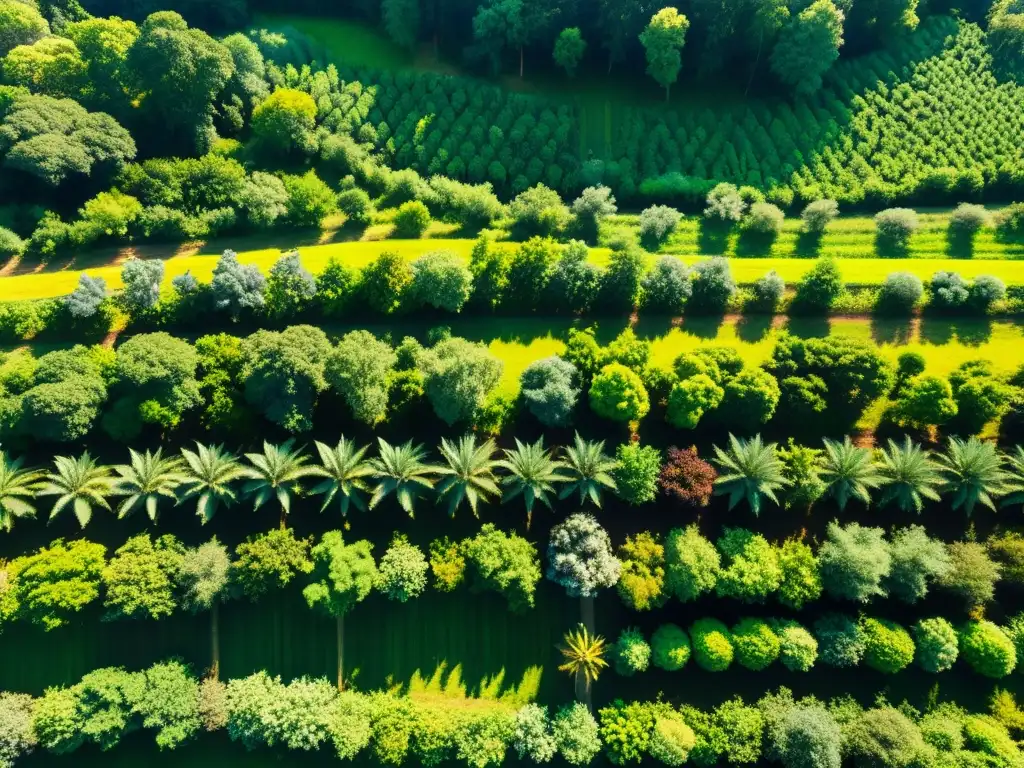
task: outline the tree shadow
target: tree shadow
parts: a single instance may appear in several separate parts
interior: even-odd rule
[[[715,340],[719,337],[721,329],[725,321],[724,315],[705,315],[701,316],[683,318],[682,330],[699,338],[710,340]]]
[[[784,330],[795,337],[804,339],[817,338],[825,338],[829,336],[831,331],[831,322],[827,316],[802,316],[800,317],[790,317],[785,321]]]
[[[738,319],[736,326],[736,333],[738,338],[742,341],[748,343],[756,343],[767,337],[772,327],[774,316],[771,314],[745,314]]]
[[[920,338],[922,342],[933,345],[939,346],[951,343],[953,339],[955,328],[953,320],[946,318],[926,315],[922,317],[920,325]]]
[[[817,258],[820,253],[823,234],[818,232],[811,232],[801,231],[798,235],[795,244],[794,251],[794,255],[800,258]]]
[[[703,218],[700,223],[698,235],[698,250],[701,255],[721,255],[726,252],[731,231],[730,227],[717,222],[713,222]]]
[[[993,321],[988,318],[969,318],[958,321],[955,326],[956,334],[958,341],[967,347],[978,347],[990,341],[993,330]]]
[[[735,249],[735,255],[738,257],[764,257],[770,255],[773,246],[776,240],[776,235],[747,231],[742,231],[738,236]]]
[[[959,232],[951,229],[946,232],[946,243],[944,251],[945,255],[949,258],[958,259],[969,259],[973,258],[975,237],[974,233],[967,233]]]
[[[881,317],[873,314],[870,323],[870,331],[873,341],[877,344],[887,344],[900,346],[908,344],[912,338],[914,322],[910,317]]]
[[[900,259],[907,258],[909,253],[909,242],[882,235],[879,232],[875,237],[875,248],[878,258],[895,259]]]

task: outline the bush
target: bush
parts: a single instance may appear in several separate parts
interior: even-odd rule
[[[717,620],[708,618],[695,621],[691,626],[689,632],[691,638],[694,658],[697,664],[702,668],[710,672],[718,672],[725,671],[731,665],[734,655],[734,648],[729,630],[723,623]]]
[[[952,625],[946,620],[940,617],[919,620],[912,629],[916,646],[916,661],[921,668],[930,673],[938,673],[950,669],[958,658],[958,635]]]
[[[723,314],[727,309],[730,301],[737,291],[737,286],[731,275],[728,258],[714,257],[699,262],[694,268],[695,276],[690,300],[688,306],[692,311],[710,314]]]
[[[397,237],[418,239],[423,236],[430,224],[431,220],[430,214],[426,205],[418,201],[408,201],[399,207],[393,218],[394,232]]]
[[[923,294],[923,284],[920,278],[910,273],[899,272],[888,275],[879,292],[875,310],[885,313],[896,315],[910,315]]]
[[[617,556],[621,564],[621,573],[615,587],[624,603],[634,610],[646,610],[663,605],[668,596],[664,589],[665,567],[664,549],[659,536],[646,532],[642,532],[628,537],[619,548]]]
[[[807,672],[812,668],[818,656],[818,643],[812,634],[805,628],[794,621],[781,621],[775,628],[780,641],[780,661],[789,671]]]
[[[753,671],[760,671],[766,668],[779,657],[780,649],[780,639],[765,620],[751,618],[746,618],[739,621],[732,629],[732,640],[735,653],[735,660],[742,666]]]
[[[628,628],[622,631],[614,647],[615,668],[617,673],[624,676],[631,676],[635,673],[645,671],[650,663],[652,651],[651,647],[646,641],[642,633],[637,628]]]
[[[396,252],[385,251],[363,269],[359,285],[359,289],[363,299],[372,310],[384,314],[389,314],[395,311],[401,306],[403,294],[413,281],[413,272],[409,262]]]
[[[461,259],[451,251],[436,251],[424,255],[415,260],[411,266],[413,277],[409,290],[411,298],[420,304],[455,313],[460,312],[470,296],[472,280],[472,275]]]
[[[622,364],[613,363],[603,367],[594,377],[591,385],[589,397],[591,407],[597,415],[614,421],[627,422],[637,421],[649,413],[650,405],[649,397],[640,377],[634,372]]]
[[[677,382],[673,385],[668,397],[666,415],[666,422],[679,429],[694,429],[706,413],[719,407],[725,395],[725,391],[706,375],[698,374]]]
[[[362,226],[369,225],[372,221],[374,210],[373,204],[368,193],[362,189],[354,188],[339,193],[337,200],[338,207],[341,213],[345,215],[348,222]]]
[[[884,586],[889,595],[909,603],[917,602],[927,595],[930,584],[944,577],[951,567],[945,545],[941,540],[929,538],[923,526],[912,526],[894,531],[891,537],[890,550],[892,566]]]
[[[816,314],[824,314],[828,312],[835,301],[843,293],[843,285],[838,263],[835,259],[827,257],[818,260],[798,283],[793,303],[793,308],[802,312]]]
[[[621,498],[633,505],[638,505],[655,500],[657,483],[661,467],[660,461],[661,457],[659,450],[650,446],[643,446],[633,442],[617,447],[616,456],[618,466],[613,472],[616,485],[616,491]]]
[[[950,236],[956,239],[958,238],[968,240],[972,239],[976,233],[990,223],[991,218],[984,206],[975,204],[962,203],[950,214],[948,227]]]
[[[717,472],[710,464],[699,457],[695,447],[684,449],[669,447],[667,457],[659,476],[658,484],[663,494],[688,506],[697,507],[706,507],[712,495]]]
[[[972,283],[969,292],[968,302],[975,311],[981,314],[988,314],[993,304],[1004,299],[1007,293],[1005,284],[999,278],[989,275],[979,275]]]
[[[867,602],[871,597],[885,595],[881,582],[891,571],[891,557],[883,529],[863,527],[855,522],[841,528],[836,521],[828,525],[828,538],[818,551],[822,584],[826,592],[836,598]]]
[[[711,592],[716,586],[721,569],[721,556],[713,544],[701,535],[696,525],[690,525],[685,530],[676,528],[670,531],[665,543],[666,567],[666,589],[672,592],[682,602],[694,601],[703,595]]]
[[[785,541],[779,549],[779,564],[782,571],[782,582],[779,589],[779,602],[795,610],[801,610],[807,603],[820,599],[822,587],[818,560],[811,547],[794,537]]]
[[[521,396],[526,407],[543,425],[548,427],[565,426],[571,423],[573,414],[580,392],[578,371],[575,366],[556,355],[530,363],[520,376],[520,386]]]
[[[683,217],[678,210],[667,206],[657,205],[644,209],[639,216],[639,235],[641,244],[648,250],[655,251],[668,238]]]
[[[938,272],[933,275],[930,285],[931,298],[928,304],[929,308],[944,311],[953,311],[963,308],[968,302],[970,295],[968,283],[957,273],[949,272]]]
[[[892,674],[900,671],[910,665],[914,659],[915,649],[913,640],[908,632],[898,624],[881,619],[866,618],[859,622],[865,645],[864,661],[868,666],[883,673]]]
[[[518,238],[537,236],[545,237],[557,235],[569,224],[570,212],[557,192],[541,184],[537,184],[516,196],[509,206],[509,215],[512,221],[512,228]]]
[[[841,768],[842,758],[842,735],[840,727],[833,715],[820,704],[810,704],[790,708],[778,725],[768,729],[774,741],[774,748],[784,768]]]
[[[807,233],[819,235],[825,232],[828,226],[839,214],[839,208],[836,201],[827,199],[812,201],[806,206],[801,214],[802,224],[802,230]]]
[[[642,305],[645,310],[670,314],[674,316],[681,314],[693,291],[689,268],[676,256],[661,256],[642,281]]]
[[[910,209],[902,208],[892,208],[880,212],[875,216],[876,234],[876,240],[880,251],[899,252],[905,252],[908,247],[911,235],[918,229],[919,221],[916,212]]]
[[[747,206],[735,185],[723,182],[715,186],[707,195],[704,217],[713,223],[731,225],[739,222],[746,211]]]
[[[886,706],[865,711],[844,727],[844,745],[855,766],[887,768],[909,768],[933,764],[920,730],[909,717],[899,710]]]
[[[773,270],[757,280],[751,288],[751,298],[747,308],[763,312],[774,313],[778,308],[785,293],[785,281]]]
[[[997,234],[1001,239],[1012,240],[1024,235],[1024,203],[1015,203],[995,213],[994,221]]]
[[[585,240],[592,243],[596,242],[600,223],[605,218],[616,213],[617,209],[615,199],[610,188],[603,186],[586,187],[574,202],[571,209],[575,220],[575,226],[579,235]]]
[[[420,548],[410,543],[405,535],[396,535],[378,565],[379,571],[375,586],[389,598],[403,603],[422,594],[426,590],[427,582],[428,561]]]
[[[743,230],[755,235],[773,240],[781,233],[784,220],[784,212],[779,208],[771,203],[759,202],[753,204],[743,220],[742,225]]]
[[[1001,678],[1010,674],[1016,666],[1017,658],[1015,646],[1008,634],[1001,628],[989,621],[981,620],[969,622],[961,629],[959,647],[964,660],[977,672],[990,678]]]
[[[837,667],[855,667],[861,663],[866,647],[865,638],[857,621],[844,614],[831,613],[823,616],[814,623],[814,633],[819,643],[820,657],[823,663]]]
[[[663,624],[655,631],[651,639],[652,656],[651,660],[655,667],[667,671],[677,671],[683,668],[689,660],[691,653],[690,639],[684,630],[674,624]]]
[[[8,259],[15,256],[19,256],[25,251],[26,243],[17,234],[6,228],[0,227],[0,259]]]
[[[696,742],[696,737],[693,731],[686,723],[682,716],[674,712],[659,715],[656,719],[654,729],[651,734],[648,750],[650,756],[669,766],[679,766],[685,763]]]
[[[569,314],[583,314],[589,312],[598,296],[601,287],[602,273],[596,265],[588,262],[589,252],[585,244],[578,240],[572,240],[564,249],[552,273],[547,287],[552,309]]]
[[[941,585],[963,599],[969,611],[991,602],[995,593],[995,584],[1000,578],[1000,567],[989,557],[983,545],[976,542],[951,542],[947,547],[951,569],[939,580]]]
[[[715,589],[719,596],[735,598],[750,603],[762,602],[771,594],[777,591],[781,585],[782,571],[779,565],[778,550],[761,535],[742,528],[727,528],[717,542],[717,547],[723,557],[723,566]]]
[[[556,742],[559,754],[571,765],[587,766],[599,752],[601,747],[598,723],[585,705],[577,702],[571,705],[563,706],[552,720],[552,735]]]

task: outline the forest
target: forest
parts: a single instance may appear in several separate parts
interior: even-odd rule
[[[0,0],[0,649],[0,767],[333,765],[778,766],[785,768],[1021,768],[1024,758],[1024,133],[1024,3],[1016,0],[684,0],[664,7],[627,0]]]

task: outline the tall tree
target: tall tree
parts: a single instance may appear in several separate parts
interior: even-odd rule
[[[369,446],[358,447],[351,441],[342,436],[335,448],[318,441],[314,442],[322,464],[314,469],[314,474],[325,479],[311,491],[315,494],[324,494],[324,501],[320,511],[324,510],[337,497],[342,516],[346,516],[351,503],[361,510],[366,510],[366,504],[361,494],[369,491],[365,479],[373,475],[373,468],[370,462],[364,458]]]
[[[182,607],[194,612],[209,610],[211,614],[211,671],[214,679],[218,678],[220,657],[219,644],[219,606],[229,595],[230,558],[225,547],[215,537],[197,548],[185,550],[176,579],[182,594]]]
[[[478,517],[478,502],[502,496],[494,474],[497,463],[493,458],[497,448],[493,440],[489,439],[479,446],[474,435],[466,435],[457,444],[442,438],[440,452],[447,465],[437,469],[444,477],[437,489],[438,499],[446,498],[449,517],[453,517],[464,500],[469,504],[474,516]]]
[[[54,459],[54,468],[46,476],[44,485],[37,495],[44,496],[57,496],[50,514],[51,521],[70,504],[80,526],[84,529],[91,519],[94,504],[110,511],[110,506],[107,497],[111,495],[113,482],[109,468],[98,464],[89,453],[85,452],[77,458],[59,456]]]
[[[611,73],[613,65],[624,60],[656,8],[655,4],[649,0],[599,0],[599,20],[603,40],[602,45],[608,52],[608,72]]]
[[[772,42],[776,37],[790,16],[789,3],[785,0],[755,0],[754,12],[750,20],[750,33],[757,41],[756,55],[744,94],[748,92],[757,72],[765,42]]]
[[[294,448],[294,442],[290,440],[280,445],[275,445],[264,441],[262,453],[247,453],[246,457],[251,465],[246,472],[246,476],[250,478],[244,487],[245,492],[254,497],[254,509],[258,509],[272,497],[276,498],[281,509],[280,527],[284,530],[286,517],[290,512],[291,497],[299,490],[301,478],[316,474],[315,468],[306,465],[308,458],[300,448]]]
[[[379,457],[371,461],[374,475],[379,481],[373,492],[370,502],[370,509],[374,508],[387,496],[394,493],[402,509],[408,513],[410,517],[414,516],[415,500],[418,494],[433,487],[436,468],[425,462],[426,452],[422,445],[414,444],[411,440],[400,446],[393,446],[379,437]]]
[[[781,30],[771,58],[772,69],[779,78],[798,93],[813,93],[821,87],[822,77],[839,57],[839,49],[843,43],[843,31],[844,15],[831,0],[817,0],[789,21]]]
[[[527,513],[527,528],[531,526],[533,506],[537,500],[552,510],[550,495],[554,495],[556,483],[565,482],[568,478],[559,473],[566,464],[553,458],[550,450],[544,448],[542,436],[537,442],[524,444],[516,439],[516,448],[512,450],[505,449],[505,459],[497,464],[510,473],[504,478],[503,483],[508,488],[503,499],[503,503],[510,501],[522,495]]]
[[[21,469],[22,459],[10,460],[4,452],[0,450],[0,527],[10,533],[15,519],[35,517],[36,509],[30,501],[40,488],[40,481],[43,476],[39,471]]]
[[[606,640],[602,637],[593,635],[581,624],[576,630],[565,635],[563,644],[559,649],[566,660],[558,669],[567,672],[575,678],[578,699],[582,686],[583,699],[589,710],[591,706],[591,685],[596,681],[602,670],[608,666],[605,656],[607,652]]]
[[[420,23],[420,9],[419,0],[381,0],[381,12],[384,28],[386,32],[393,42],[401,47],[411,50],[416,46]]]
[[[236,501],[237,495],[230,485],[245,476],[245,472],[239,463],[237,457],[218,445],[208,446],[197,442],[195,452],[184,448],[181,452],[186,464],[182,467],[184,492],[178,503],[196,499],[196,512],[204,525],[213,517],[219,505],[230,506]]]
[[[311,553],[314,565],[310,583],[302,592],[310,608],[320,611],[337,619],[337,682],[339,690],[343,688],[344,682],[343,650],[344,616],[370,593],[377,575],[377,569],[371,553],[372,545],[365,539],[346,546],[340,531],[330,531],[325,533],[320,543],[312,548]]]
[[[519,77],[524,77],[524,51],[525,47],[544,37],[560,11],[558,4],[549,0],[491,0],[487,4],[479,7],[473,20],[474,36],[480,51],[488,54],[496,71],[500,63],[500,54],[505,47],[517,48],[519,52]]]
[[[146,451],[141,454],[130,448],[130,460],[128,464],[115,466],[114,469],[120,477],[116,481],[113,494],[126,497],[118,507],[118,517],[123,518],[130,514],[140,505],[144,507],[151,521],[156,522],[159,504],[162,499],[176,500],[176,490],[186,477],[182,472],[182,462],[179,457],[164,457],[159,447],[155,452]]]
[[[656,13],[640,36],[640,41],[645,49],[647,62],[647,73],[665,88],[667,102],[669,100],[670,88],[677,78],[681,67],[681,50],[684,44],[689,22],[686,16],[679,13],[676,8],[666,7]]]

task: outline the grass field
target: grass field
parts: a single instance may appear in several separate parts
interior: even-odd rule
[[[266,13],[254,14],[251,27],[277,30],[290,27],[315,41],[325,48],[333,61],[359,67],[369,67],[381,69],[405,69],[414,67],[414,58],[410,52],[395,44],[377,27],[362,22],[332,17],[319,17]]]

